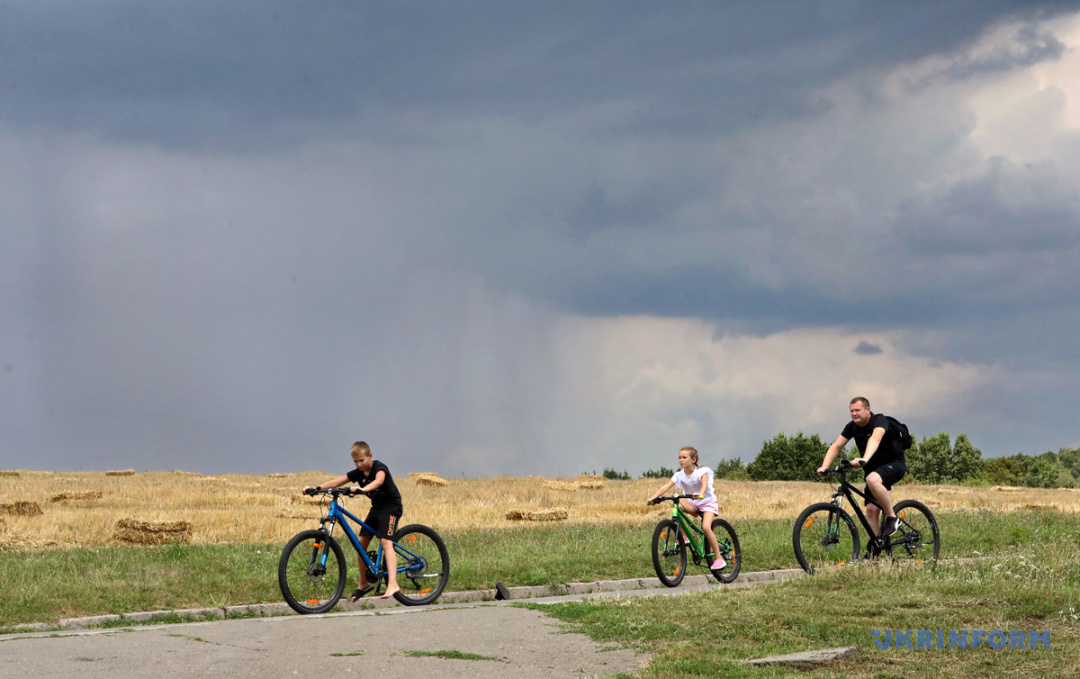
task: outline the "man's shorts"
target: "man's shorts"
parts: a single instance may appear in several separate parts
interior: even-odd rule
[[[906,475],[906,464],[904,460],[895,460],[885,464],[867,472],[867,474],[875,472],[881,477],[884,486],[887,490],[891,490],[893,485],[901,480]],[[866,495],[868,495],[865,505],[869,506],[870,503],[869,490]]]
[[[364,521],[375,533],[360,527],[360,535],[367,535],[375,537],[391,539],[398,527],[398,523],[403,513],[403,508],[399,505],[389,507],[372,507]]]

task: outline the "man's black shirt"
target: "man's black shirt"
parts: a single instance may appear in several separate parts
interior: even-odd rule
[[[870,473],[882,465],[898,460],[904,461],[904,452],[900,445],[896,435],[892,430],[885,415],[881,414],[872,414],[866,426],[860,427],[853,421],[849,421],[843,430],[841,435],[848,440],[854,439],[861,456],[865,454],[867,443],[876,428],[885,428],[885,433],[876,451],[865,468],[866,473]]]

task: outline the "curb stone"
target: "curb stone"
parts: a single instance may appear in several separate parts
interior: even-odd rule
[[[825,663],[852,657],[858,653],[858,646],[850,646],[835,648],[801,652],[779,656],[774,656],[744,661],[743,665],[761,666],[780,665],[803,669],[811,669]]]
[[[47,631],[51,629],[82,630],[109,625],[138,624],[177,616],[193,621],[212,619],[228,619],[296,615],[289,606],[283,603],[249,604],[224,607],[166,610],[104,615],[61,619],[58,624],[34,623],[15,626],[19,630]],[[635,591],[653,589],[662,590],[667,589],[656,578],[634,578],[623,580],[606,580],[584,583],[568,583],[553,585],[509,587],[510,602],[547,597],[590,594],[604,592]],[[698,586],[713,584],[718,589],[776,582],[806,576],[801,569],[778,570],[741,573],[735,583],[728,584],[718,583],[711,575],[703,574],[688,575],[682,582],[687,585]],[[438,600],[439,605],[480,602],[505,603],[496,601],[496,589],[470,591],[446,592]],[[345,598],[335,607],[334,612],[343,612],[387,608],[401,606],[395,600],[363,599],[354,603]]]

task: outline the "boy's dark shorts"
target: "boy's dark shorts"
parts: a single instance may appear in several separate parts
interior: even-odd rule
[[[363,522],[375,530],[374,534],[361,526],[359,534],[390,539],[399,526],[399,522],[404,509],[400,506],[372,508]]]
[[[893,485],[901,480],[906,474],[906,464],[904,460],[894,460],[894,461],[884,464],[868,473],[877,472],[887,490],[891,490]],[[869,496],[864,504],[869,507],[870,501]]]

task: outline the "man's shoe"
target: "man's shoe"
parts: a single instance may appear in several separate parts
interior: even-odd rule
[[[895,516],[891,516],[886,518],[882,533],[882,538],[887,538],[897,532],[899,523],[899,518]]]

